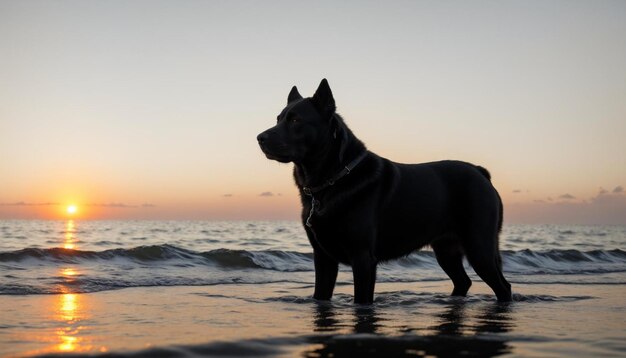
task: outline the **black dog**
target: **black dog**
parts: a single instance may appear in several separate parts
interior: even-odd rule
[[[294,86],[288,96],[288,104],[278,116],[276,125],[258,135],[257,139],[262,150],[269,159],[295,163],[294,175],[303,206],[302,219],[309,240],[314,250],[315,280],[314,299],[330,300],[335,285],[339,263],[351,265],[354,279],[355,302],[365,304],[373,302],[376,268],[379,262],[404,256],[428,244],[432,246],[438,262],[454,283],[453,295],[465,296],[472,283],[464,269],[462,260],[465,255],[476,272],[494,291],[499,301],[511,301],[511,286],[502,274],[498,238],[501,229],[503,210],[499,195],[491,183],[489,171],[479,166],[459,161],[446,161],[418,164],[402,164],[393,162],[368,151],[362,142],[356,138],[337,113],[334,99],[327,81],[323,79],[313,97],[303,99]]]

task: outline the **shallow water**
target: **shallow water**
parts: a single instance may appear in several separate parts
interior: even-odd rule
[[[311,250],[299,222],[65,221],[0,221],[0,305],[5,308],[0,314],[0,355],[25,355],[74,352],[140,354],[192,355],[257,354],[268,355],[341,356],[356,352],[389,355],[445,356],[462,352],[470,356],[521,355],[552,356],[626,355],[626,301],[626,227],[554,226],[547,225],[505,226],[501,238],[505,275],[514,286],[514,302],[505,306],[494,302],[493,294],[468,267],[474,285],[466,298],[449,298],[451,284],[428,249],[379,267],[375,304],[371,307],[353,306],[350,267],[341,267],[336,295],[330,304],[312,301],[313,268]]]

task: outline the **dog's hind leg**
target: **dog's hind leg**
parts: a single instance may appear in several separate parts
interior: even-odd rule
[[[497,233],[494,233],[495,238],[485,240],[484,235],[471,234],[464,243],[465,252],[469,262],[476,272],[487,285],[493,290],[497,297],[498,301],[506,302],[511,301],[512,297],[511,292],[511,286],[502,274],[500,255],[497,246]]]
[[[444,271],[450,278],[454,284],[454,288],[451,294],[453,296],[465,296],[467,293],[472,283],[463,266],[463,250],[459,243],[452,242],[447,242],[432,245],[437,261]]]

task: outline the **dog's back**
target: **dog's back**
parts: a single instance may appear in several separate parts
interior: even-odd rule
[[[379,196],[375,201],[380,204],[377,215],[380,219],[376,244],[379,260],[387,260],[403,256],[440,238],[467,236],[471,227],[479,222],[486,226],[492,225],[498,231],[501,224],[501,204],[497,192],[490,181],[490,175],[486,169],[469,163],[458,161],[445,161],[416,164],[400,164],[371,154],[376,160],[381,162],[378,172],[380,188],[370,188],[371,191]]]

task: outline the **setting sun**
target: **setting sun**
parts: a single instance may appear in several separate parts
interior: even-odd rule
[[[69,205],[66,210],[68,214],[75,214],[77,212],[77,208],[76,205]]]

